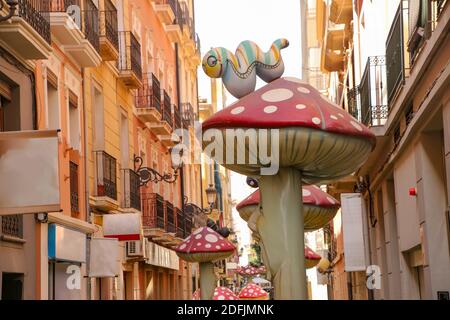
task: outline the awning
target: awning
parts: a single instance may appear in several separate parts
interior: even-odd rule
[[[134,213],[122,213],[118,214],[104,215],[103,218],[103,229],[104,237],[109,238],[115,238],[121,241],[140,240],[141,228],[141,215]]]

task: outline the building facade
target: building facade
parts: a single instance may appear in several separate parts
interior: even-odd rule
[[[329,278],[330,298],[339,299],[448,299],[450,288],[449,221],[448,206],[449,200],[448,185],[449,167],[447,159],[448,139],[449,74],[450,68],[449,25],[450,9],[447,1],[371,1],[319,0],[311,2],[315,5],[315,30],[320,49],[315,57],[320,63],[320,71],[329,79],[326,90],[329,97],[372,130],[377,138],[377,145],[367,163],[351,177],[328,186],[330,194],[341,198],[342,209],[326,232],[332,266]],[[359,241],[359,249],[347,246],[350,241]],[[352,218],[359,222],[356,227],[344,222]]]
[[[20,0],[14,17],[0,23],[0,95],[0,131],[58,130],[58,151],[57,157],[60,212],[10,215],[3,216],[0,244],[0,299],[93,299],[117,300],[164,299],[190,299],[197,282],[196,266],[180,261],[172,248],[190,234],[193,226],[193,216],[184,209],[187,201],[201,205],[201,175],[200,165],[185,164],[172,168],[171,149],[177,142],[173,134],[180,128],[194,135],[194,119],[198,113],[197,82],[197,68],[200,62],[199,38],[195,31],[195,19],[192,1],[162,0],[149,1],[111,0],[80,0],[48,1]],[[9,13],[6,3],[2,13]],[[113,258],[106,258],[107,249]]]

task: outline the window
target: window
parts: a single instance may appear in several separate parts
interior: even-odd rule
[[[128,169],[129,167],[129,132],[128,119],[126,113],[122,112],[120,117],[121,121],[120,141],[121,143],[120,148],[121,146],[121,165],[122,169]]]
[[[23,282],[24,274],[14,273],[7,273],[3,272],[2,275],[2,290],[0,300],[23,300]]]
[[[58,90],[54,83],[49,81],[47,81],[47,102],[48,124],[48,129],[60,129],[60,118],[59,103]]]
[[[69,118],[70,146],[77,150],[81,149],[80,141],[81,143],[80,122],[79,112],[78,105],[78,98],[73,92],[69,90]]]
[[[100,90],[94,87],[93,110],[94,117],[93,117],[94,139],[94,151],[100,151],[104,149],[104,143],[105,145],[104,138],[104,103],[103,96]]]

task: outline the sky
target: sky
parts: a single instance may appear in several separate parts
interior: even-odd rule
[[[282,51],[286,69],[284,75],[289,76],[301,77],[301,37],[300,0],[195,0],[195,9],[196,31],[200,38],[202,56],[213,47],[225,47],[233,53],[241,41],[252,40],[260,46],[263,51],[267,51],[275,40],[279,38],[285,38],[289,40],[290,46]],[[254,191],[245,184],[245,177],[232,173],[231,182],[232,198],[238,203]],[[210,88],[209,79],[200,67],[199,74],[199,97],[210,99]],[[241,232],[241,243],[249,245],[250,235],[244,221],[240,219],[236,211],[232,214],[236,220],[237,226]],[[235,97],[228,96],[227,101],[229,105],[235,101]],[[264,85],[263,81],[258,81],[257,87]],[[245,259],[242,264],[246,263]]]

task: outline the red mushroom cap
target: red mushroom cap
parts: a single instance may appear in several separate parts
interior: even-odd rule
[[[247,285],[240,291],[239,296],[240,299],[259,299],[268,297],[268,293],[262,289],[259,285],[252,283],[250,283]]]
[[[256,268],[252,266],[249,265],[241,268],[240,267],[239,273],[240,275],[245,276],[253,276],[259,274],[259,270]]]
[[[250,176],[265,174],[262,170],[270,167],[260,155],[255,156],[252,151],[260,142],[278,149],[279,158],[275,159],[277,168],[293,168],[302,172],[302,182],[309,184],[332,181],[350,175],[364,163],[375,146],[376,137],[367,127],[360,123],[347,112],[323,96],[312,86],[294,78],[280,78],[241,99],[232,105],[218,112],[203,123],[202,128],[204,135],[214,137],[203,141],[203,148],[212,154],[207,154],[222,165],[233,171]],[[273,132],[267,132],[266,141],[259,141],[265,138],[247,139],[246,130],[227,131],[230,129],[277,129]],[[227,152],[226,158],[222,152],[213,152],[218,146]],[[243,163],[235,158],[253,159]],[[235,144],[236,138],[244,143]],[[271,166],[270,170],[278,170]]]
[[[314,267],[319,263],[322,258],[321,256],[316,253],[311,249],[307,246],[306,245],[304,250],[305,254],[305,265],[306,269],[309,269]]]
[[[314,185],[302,186],[303,192],[303,204],[308,205],[322,207],[328,207],[339,208],[340,206],[339,201],[320,189],[320,188]],[[258,189],[245,199],[236,206],[236,209],[239,210],[246,206],[253,205],[259,205],[260,201],[260,193]]]
[[[217,287],[214,292],[213,299],[214,300],[239,300],[239,299],[229,288],[223,287]]]
[[[322,257],[316,253],[310,248],[307,246],[306,245],[304,250],[305,254],[305,258],[311,260],[321,260]]]
[[[214,261],[222,258],[226,258],[234,252],[236,248],[232,243],[213,230],[207,227],[202,227],[195,231],[180,244],[175,249],[178,256],[187,261],[194,262],[201,262]]]
[[[203,130],[214,128],[271,128],[294,127],[307,127],[339,134],[368,138],[375,144],[375,136],[371,131],[342,109],[324,96],[312,86],[296,78],[285,77],[276,80],[266,85],[260,89],[242,98],[230,106],[218,112],[203,123]]]

